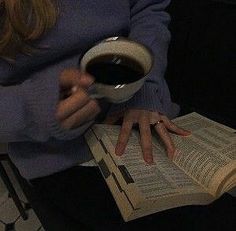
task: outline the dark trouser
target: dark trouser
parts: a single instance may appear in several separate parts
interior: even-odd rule
[[[48,231],[77,231],[96,230],[94,231],[137,230],[156,230],[160,231],[177,230],[194,230],[198,231],[207,230],[222,230],[227,231],[235,230],[236,226],[236,199],[226,194],[212,204],[205,206],[187,206],[173,209],[161,212],[125,223],[120,214],[108,188],[99,171],[96,167],[75,167],[68,170],[46,177],[31,181],[33,188],[26,184],[25,187],[27,195],[33,207],[44,227]]]

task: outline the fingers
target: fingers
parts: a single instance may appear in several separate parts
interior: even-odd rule
[[[162,116],[162,118],[164,122],[166,128],[171,131],[179,135],[186,136],[191,135],[191,131],[186,130],[181,128],[176,125],[165,116]]]
[[[82,124],[91,120],[95,118],[96,115],[100,112],[100,108],[95,100],[91,100],[86,104],[85,104],[81,109],[76,111],[68,117],[65,119],[61,121],[61,126],[66,129],[72,129],[77,127]]]
[[[100,111],[101,110],[96,100],[91,100],[86,90],[88,89],[90,85],[95,81],[90,75],[85,73],[81,73],[78,69],[65,69],[61,74],[59,79],[60,95],[60,99],[57,106],[56,114],[56,118],[60,123],[61,126],[66,129],[70,129],[75,128],[86,122],[91,120],[95,118]]]
[[[187,136],[191,134],[191,132],[179,127],[176,125],[165,116],[161,114],[159,122],[160,121],[164,121],[163,122],[156,125],[155,128],[155,129],[159,135],[165,145],[167,151],[168,157],[172,159],[175,153],[175,146],[169,133],[169,131],[176,133],[178,135]]]
[[[143,155],[144,160],[149,164],[153,163],[152,146],[152,136],[150,127],[149,118],[147,117],[142,117],[139,124],[140,134],[141,145],[142,149]]]
[[[115,151],[117,155],[122,155],[124,152],[130,136],[133,124],[139,124],[140,136],[140,141],[145,162],[149,163],[149,164],[153,163],[152,137],[150,125],[156,123],[155,128],[156,131],[165,145],[168,156],[171,159],[173,159],[176,149],[173,141],[170,135],[169,131],[174,132],[179,135],[187,136],[191,134],[191,132],[181,128],[176,125],[172,122],[165,116],[156,112],[152,112],[144,110],[130,109],[124,113],[123,122],[119,136]],[[110,122],[116,120],[118,117],[114,118],[110,117]]]
[[[63,100],[59,101],[59,103],[57,109],[56,118],[61,121],[62,120],[63,120],[74,113],[78,110],[82,108],[84,105],[88,103],[90,99],[86,92],[83,89],[79,88],[76,92],[67,98]]]
[[[82,73],[77,69],[66,69],[61,73],[59,81],[60,93],[60,99],[62,100],[67,98],[75,93],[78,89],[79,88],[86,90],[91,86],[94,81],[93,77],[88,74],[84,73]]]
[[[120,156],[121,155],[124,153],[125,149],[129,139],[129,135],[130,136],[133,124],[133,121],[127,120],[124,119],[120,132],[117,143],[115,150],[116,155]]]
[[[152,148],[152,137],[151,133],[149,117],[147,112],[142,110],[141,115],[138,120],[136,111],[132,111],[130,114],[129,112],[125,114],[123,122],[118,139],[118,140],[115,151],[117,155],[121,155],[124,153],[126,145],[127,145],[132,129],[134,123],[137,122],[139,123],[140,135],[140,139],[143,155],[144,160],[149,164],[153,163]]]
[[[155,129],[159,135],[165,145],[167,152],[169,158],[172,159],[174,155],[175,151],[175,146],[169,134],[169,133],[165,127],[165,124],[164,123],[160,123],[155,126]]]

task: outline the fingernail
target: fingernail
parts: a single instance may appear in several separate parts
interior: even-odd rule
[[[78,87],[77,86],[73,86],[71,90],[72,94],[76,92],[78,89]]]
[[[182,135],[184,136],[188,136],[191,135],[191,131],[189,131],[185,130],[184,132],[186,133]]]
[[[148,164],[152,164],[153,162],[153,158],[152,157],[149,157],[145,158],[145,160]]]

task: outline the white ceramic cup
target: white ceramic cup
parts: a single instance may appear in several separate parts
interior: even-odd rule
[[[86,72],[87,65],[96,58],[106,55],[116,56],[121,57],[121,56],[126,57],[133,60],[141,66],[143,70],[143,77],[138,79],[135,81],[125,84],[121,83],[112,85],[96,82],[96,78],[94,83],[89,90],[91,98],[104,98],[108,101],[114,103],[119,103],[124,102],[130,99],[143,85],[147,75],[150,71],[152,67],[153,63],[153,56],[149,49],[143,45],[134,41],[121,37],[112,37],[104,40],[98,43],[87,51],[83,56],[80,62],[80,67],[81,71]]]

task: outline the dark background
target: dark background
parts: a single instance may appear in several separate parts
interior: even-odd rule
[[[196,111],[218,121],[235,128],[236,124],[235,120],[236,118],[236,60],[236,0],[172,0],[168,10],[172,18],[170,28],[172,35],[172,39],[169,50],[168,66],[166,74],[166,78],[172,95],[173,100],[181,105],[184,112]]]

